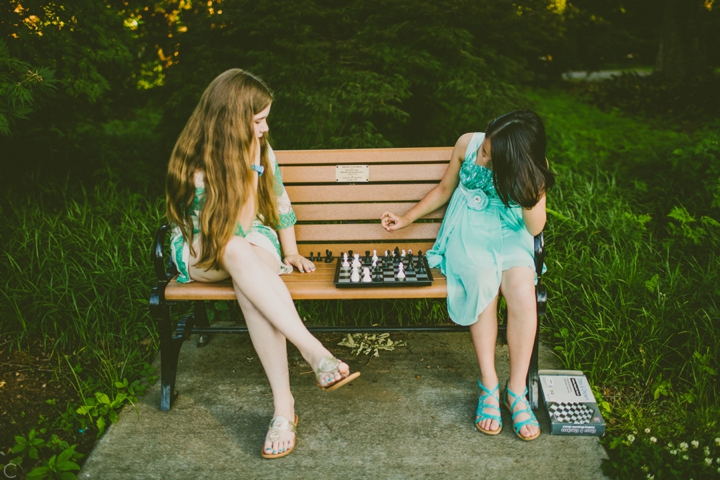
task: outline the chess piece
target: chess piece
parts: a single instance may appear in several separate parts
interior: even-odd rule
[[[372,259],[373,263],[376,263],[378,259],[377,252],[377,250],[373,250],[373,254]]]
[[[316,261],[318,262],[322,262],[323,260],[321,253],[322,252],[318,252],[316,257]]]
[[[423,257],[419,254],[417,261],[417,273],[424,273],[426,272],[425,263]]]
[[[347,254],[345,253],[343,253],[343,260],[341,266],[344,269],[349,269],[350,267],[350,263],[349,265]]]
[[[370,268],[368,267],[364,267],[363,270],[363,276],[361,281],[365,283],[367,283],[372,282],[372,278],[370,272]]]
[[[315,253],[311,251],[309,257],[307,258],[311,261],[315,261],[314,254]]]
[[[360,278],[359,269],[357,268],[353,268],[351,273],[350,280],[351,282],[355,283],[360,282]]]
[[[384,281],[383,270],[378,266],[377,265],[374,269],[374,278],[376,282],[380,282]]]
[[[370,253],[369,251],[365,251],[365,257],[364,262],[366,263],[370,263],[371,261]]]
[[[362,267],[362,264],[359,258],[359,254],[354,254],[352,265],[353,269],[358,268],[358,269]]]
[[[398,257],[400,254],[399,247],[396,246],[394,250],[393,251],[393,257]]]
[[[413,264],[412,260],[409,260],[407,270],[405,271],[410,274],[415,273],[414,265]]]
[[[404,269],[404,265],[401,261],[398,265],[398,271],[396,275],[396,278],[399,280],[405,280],[406,276]]]
[[[326,254],[325,263],[331,263],[334,261],[334,257],[333,256],[332,251],[326,250]]]
[[[403,249],[401,252],[401,258],[405,258],[406,256],[406,251]]]
[[[374,270],[376,268],[378,264],[377,262],[377,258],[375,256],[375,259],[373,260],[371,265]]]

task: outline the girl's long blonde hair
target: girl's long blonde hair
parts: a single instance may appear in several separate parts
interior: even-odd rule
[[[202,243],[202,250],[196,266],[207,269],[220,269],[225,246],[237,229],[243,206],[250,200],[266,224],[276,228],[279,223],[273,169],[269,163],[266,134],[260,141],[261,163],[266,172],[259,179],[257,200],[253,191],[253,147],[255,139],[253,117],[269,106],[273,99],[272,93],[262,80],[243,70],[231,69],[216,77],[207,88],[179,137],[170,158],[166,183],[166,217],[173,224],[179,226],[193,253],[193,225],[191,209],[195,193],[194,173],[200,171],[204,172],[205,194],[199,226]]]

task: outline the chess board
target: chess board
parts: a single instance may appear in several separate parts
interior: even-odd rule
[[[594,409],[582,403],[576,402],[568,402],[552,403],[552,402],[547,405],[548,413],[551,419],[558,423],[587,424],[593,420]]]
[[[389,256],[381,256],[378,251],[378,271],[373,272],[371,255],[361,255],[359,259],[362,265],[360,269],[360,282],[351,282],[351,274],[352,268],[342,267],[343,254],[336,261],[336,269],[334,282],[337,288],[368,288],[420,286],[432,286],[433,278],[425,256],[421,254],[412,256],[412,268],[410,268],[410,261],[408,257],[402,257],[398,252],[390,252]],[[372,282],[362,282],[362,270],[365,266],[370,268]],[[396,278],[401,260],[403,262],[405,275],[404,279]],[[352,264],[352,256],[349,255],[348,261]],[[422,267],[419,266],[422,261]]]

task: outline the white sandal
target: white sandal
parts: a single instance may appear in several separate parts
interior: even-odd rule
[[[325,356],[320,360],[318,368],[316,372],[317,385],[322,389],[326,391],[332,391],[350,382],[360,376],[360,372],[355,372],[344,377],[339,380],[329,383],[326,381],[321,381],[321,376],[329,373],[333,373],[333,379],[334,381],[335,374],[339,372],[338,368],[341,361],[334,357],[330,356]]]
[[[292,445],[289,449],[278,453],[274,451],[271,453],[266,453],[264,446],[261,450],[261,457],[268,459],[272,459],[284,457],[292,452],[297,444],[297,425],[299,420],[297,415],[295,415],[294,423],[289,422],[285,417],[281,416],[273,417],[271,421],[268,429],[270,433],[269,438],[270,442],[276,442],[280,440],[280,435],[289,430],[295,434],[295,438]]]

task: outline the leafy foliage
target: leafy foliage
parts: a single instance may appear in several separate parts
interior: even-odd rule
[[[226,68],[239,67],[261,76],[276,92],[272,132],[279,148],[338,148],[452,144],[460,133],[480,129],[491,117],[525,104],[516,87],[527,74],[524,58],[548,37],[536,24],[552,22],[554,14],[546,8],[546,2],[527,2],[529,6],[520,11],[511,2],[374,0],[370,1],[293,1],[254,2],[246,0],[226,0],[221,3],[196,4],[180,16],[188,31],[182,34],[177,64],[167,70],[168,119],[177,134],[206,85]],[[511,30],[517,42],[508,42],[507,32]]]
[[[54,78],[54,71],[44,67],[34,68],[28,64],[10,56],[9,50],[5,41],[0,39],[0,134],[6,135],[10,134],[12,122],[18,119],[27,119],[27,115],[32,111],[32,107],[37,101],[38,96],[46,94],[53,89],[56,82]]]

